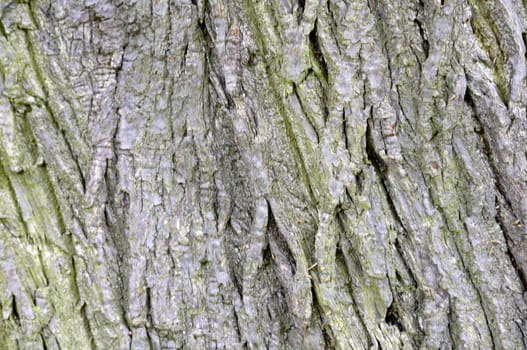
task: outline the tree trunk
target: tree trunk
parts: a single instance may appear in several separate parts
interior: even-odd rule
[[[527,349],[527,153],[526,8],[519,0],[133,0],[38,0],[0,1],[0,349]]]

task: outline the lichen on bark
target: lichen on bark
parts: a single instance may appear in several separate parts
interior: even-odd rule
[[[191,0],[83,1],[0,1],[0,336],[0,349],[466,349],[527,349],[526,329],[527,237],[526,71],[525,48],[526,8],[521,2],[466,0],[423,1],[351,0]]]

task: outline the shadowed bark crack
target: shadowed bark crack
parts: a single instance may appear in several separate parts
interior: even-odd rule
[[[526,291],[524,226],[527,207],[523,204],[527,159],[522,148],[525,143],[525,5],[518,1],[396,1],[213,0],[113,2],[109,0],[44,2],[10,2],[0,4],[0,195],[0,300],[0,338],[7,348],[58,349],[261,349],[300,349],[525,348]]]
[[[494,160],[491,144],[492,140],[485,128],[485,126],[477,116],[477,111],[469,90],[468,89],[463,99],[473,112],[473,115],[478,127],[477,133],[480,135],[480,139],[484,153],[493,172],[493,179],[497,194],[495,198],[495,206],[496,210],[495,221],[499,226],[505,239],[507,250],[507,255],[522,284],[524,292],[527,290],[527,272],[519,265],[513,252],[515,243],[510,234],[508,227],[515,222],[521,224],[512,207],[506,188],[501,181],[501,175],[497,170],[497,166]],[[505,210],[507,213],[507,222],[505,222]]]

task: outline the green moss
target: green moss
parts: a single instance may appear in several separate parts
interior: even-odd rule
[[[503,101],[507,102],[509,98],[508,78],[505,70],[506,58],[500,47],[501,40],[499,40],[499,30],[492,18],[489,6],[485,0],[470,0],[469,2],[472,7],[473,15],[470,20],[474,34],[489,57],[492,62],[493,66],[494,79],[500,96]]]
[[[316,204],[317,202],[315,191],[312,186],[307,170],[306,163],[303,155],[300,150],[294,126],[288,111],[283,101],[283,97],[287,95],[288,91],[292,89],[291,82],[283,81],[280,77],[276,77],[274,72],[268,64],[266,67],[266,75],[269,81],[269,85],[278,110],[282,119],[286,135],[288,142],[291,147],[292,155],[295,161],[296,167],[309,195],[311,203]],[[253,31],[257,40],[257,42],[265,57],[269,57],[270,48],[272,51],[273,45],[268,46],[267,43],[270,41],[265,39],[259,19],[262,17],[256,15],[255,5],[249,1],[244,2],[249,15],[249,20],[253,27]],[[278,58],[281,56],[279,53]]]

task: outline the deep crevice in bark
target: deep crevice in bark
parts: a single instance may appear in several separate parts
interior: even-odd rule
[[[344,143],[346,150],[350,151],[349,150],[349,142],[347,132],[347,128],[346,111],[343,107],[342,114],[342,126]],[[361,184],[358,183],[356,187],[361,188]],[[360,174],[363,172],[361,171],[359,174]]]
[[[422,67],[419,58],[433,54],[430,46],[448,41],[460,52],[452,60],[491,55],[479,60],[486,84],[508,87],[507,45],[520,46],[526,35],[511,40],[510,23],[497,22],[504,8],[513,21],[524,15],[512,12],[518,4],[486,3],[482,19],[474,10],[477,0],[468,0],[481,31],[476,38],[470,30],[469,5],[463,4],[368,0],[352,4],[324,1],[316,8],[305,0],[267,2],[198,0],[149,2],[141,6],[119,5],[114,14],[111,1],[103,0],[87,5],[69,1],[66,7],[17,1],[2,8],[0,27],[1,110],[6,106],[2,93],[14,94],[13,101],[38,100],[20,108],[34,108],[26,117],[21,139],[28,139],[31,131],[45,160],[32,169],[33,149],[17,146],[19,130],[0,119],[0,142],[9,139],[0,166],[16,187],[14,202],[21,208],[27,199],[44,200],[13,212],[12,204],[0,205],[0,226],[10,250],[22,236],[32,245],[20,247],[32,255],[37,248],[42,271],[37,271],[38,281],[51,291],[58,284],[78,306],[66,310],[79,326],[79,339],[59,338],[71,330],[60,319],[53,333],[43,325],[24,340],[26,308],[38,303],[35,295],[29,303],[19,291],[12,291],[15,311],[25,322],[3,321],[14,330],[7,347],[79,348],[140,346],[154,348],[162,346],[207,348],[242,346],[240,333],[245,334],[243,309],[232,308],[232,299],[252,298],[256,348],[300,348],[304,342],[317,348],[362,347],[367,337],[380,349],[397,348],[410,339],[411,345],[472,346],[476,335],[460,332],[469,312],[477,309],[478,321],[485,328],[476,300],[452,299],[438,325],[422,326],[436,305],[426,296],[425,286],[419,286],[423,301],[416,296],[417,280],[427,284],[419,263],[437,264],[436,274],[446,262],[440,255],[435,262],[419,260],[433,249],[451,248],[453,237],[444,242],[422,242],[422,232],[432,220],[445,235],[458,232],[447,214],[462,222],[471,200],[479,206],[480,200],[464,197],[442,212],[443,221],[431,218],[419,193],[433,196],[438,187],[430,181],[422,183],[424,168],[393,158],[386,138],[397,135],[407,161],[419,141],[418,133],[436,135],[435,151],[449,151],[447,125],[460,123],[450,112],[439,101],[455,108],[443,86],[428,86],[437,104],[419,105],[419,82],[434,64],[432,57]],[[479,151],[486,149],[494,172],[462,173],[468,183],[489,184],[486,195],[496,194],[500,207],[494,223],[492,203],[485,203],[481,218],[496,231],[499,225],[508,247],[492,252],[511,273],[506,253],[517,271],[524,264],[515,241],[520,231],[508,195],[519,214],[518,200],[508,187],[510,173],[503,172],[501,152],[493,143],[500,135],[483,116],[479,116],[487,126],[481,144],[470,136],[458,142],[470,142],[465,159],[480,161]],[[317,214],[335,182],[346,187],[345,225],[353,250],[339,248],[328,259],[339,267],[324,284],[324,310],[337,312],[324,315],[316,296],[318,269],[306,268],[311,286],[297,274],[311,262]],[[481,287],[497,346],[507,341],[522,349],[525,344],[525,332],[517,321],[523,318],[515,275],[503,279],[505,288],[513,286],[513,296],[482,287],[472,255],[463,251],[465,262]],[[93,145],[89,134],[97,131],[101,109],[120,120],[113,136],[130,145],[129,155],[114,145],[110,164],[101,164],[106,180],[93,194],[104,202],[85,209],[81,204],[88,184]],[[114,278],[129,271],[121,266],[139,254],[151,264],[143,276],[148,282],[145,338],[142,319],[134,319],[134,343],[125,336],[127,304],[116,300],[125,288],[134,288],[126,275],[118,284]],[[234,99],[227,91],[222,47],[224,34],[236,16],[245,39],[235,44],[244,58],[237,60],[243,92]],[[385,288],[384,266],[393,296],[392,305],[375,304],[383,315],[371,315],[363,293],[371,271],[379,272]],[[278,203],[264,233],[253,240],[251,207],[258,195],[267,195]],[[317,136],[349,150],[349,154],[328,152],[311,133],[307,136],[291,88]],[[215,282],[211,267],[219,262],[226,281],[220,297],[203,293]],[[58,245],[43,227],[32,227],[40,205],[49,206],[38,220],[50,222],[53,232],[60,231]],[[504,40],[485,55],[469,46],[485,35],[487,29],[490,42]],[[172,290],[165,291],[155,279],[164,277],[176,282],[178,314],[172,314]],[[454,7],[454,37],[436,26],[450,7]],[[134,242],[132,222],[155,231],[145,244]],[[456,64],[447,57],[435,66],[441,76],[457,75]],[[22,280],[33,268],[15,260],[22,287],[32,289],[35,283]],[[222,252],[204,268],[195,257],[205,250],[213,255],[217,246]],[[365,239],[377,239],[384,250],[384,259],[368,251]],[[443,163],[441,177],[444,182],[464,165]],[[432,116],[413,129],[415,115],[430,115],[429,106],[442,117],[438,123]],[[66,257],[65,274],[52,263],[58,248]],[[196,264],[200,278],[181,268],[181,258]],[[254,160],[270,185],[262,186],[252,173]],[[470,287],[464,276],[465,286],[448,285],[446,293],[453,296]],[[155,214],[142,216],[150,208],[153,192],[161,197]],[[382,117],[396,107],[401,128]],[[361,118],[371,103],[377,108],[365,127]],[[497,315],[496,299],[509,311],[515,302],[520,310]],[[295,298],[308,296],[310,287],[313,301],[298,309]],[[512,143],[520,125],[517,119],[506,135]],[[342,110],[342,125],[323,125],[330,115],[339,119]],[[44,300],[59,311],[62,304],[52,295]],[[368,51],[358,68],[354,49]],[[375,91],[359,91],[368,83],[386,85]],[[232,127],[245,123],[253,129],[245,135]],[[246,284],[243,265],[255,263]],[[0,178],[0,190],[9,196],[9,184]],[[476,87],[479,102],[492,97]],[[144,281],[140,281],[139,304],[144,303]],[[152,245],[171,256],[160,256],[144,244]],[[350,154],[364,146],[364,130],[366,134],[366,154]],[[220,172],[222,185],[207,176]],[[451,255],[457,271],[462,255]],[[23,159],[22,171],[9,167]],[[350,324],[334,324],[344,314]],[[157,262],[165,264],[157,276],[154,266]],[[470,339],[462,345],[456,331]],[[197,238],[192,235],[206,227],[207,233]],[[204,322],[193,314],[205,310]],[[519,98],[517,107],[523,111],[526,103]],[[219,186],[226,197],[215,198]],[[182,273],[188,280],[177,285]],[[111,109],[117,99],[122,108]],[[357,191],[350,185],[354,174]],[[347,271],[340,264],[349,259]],[[418,177],[418,184],[405,185]],[[257,115],[258,122],[245,121]]]
[[[93,350],[98,350],[98,348],[96,344],[95,338],[87,313],[86,307],[86,303],[82,301],[82,305],[80,308],[80,312],[82,316],[84,323],[86,333],[87,332],[90,343],[90,348]]]
[[[220,61],[222,63],[221,55],[222,54],[216,51],[214,43],[215,40],[209,30],[207,18],[202,21],[198,22],[197,27],[202,37],[202,46],[204,50],[204,55],[206,59],[206,71],[204,74],[206,78],[205,81],[215,89],[217,84],[214,84],[210,76],[213,75],[220,84],[222,91],[221,90],[221,96],[227,98],[227,109],[233,110],[235,106],[232,96],[228,93],[226,83],[225,77],[221,69]],[[188,52],[189,43],[186,43],[184,50],[184,54],[182,64],[186,64]],[[218,90],[216,93],[220,94]]]
[[[450,294],[448,297],[448,312],[447,316],[448,320],[448,331],[449,339],[454,349],[458,347],[456,345],[456,340],[455,340],[452,326],[454,322],[452,304]]]
[[[316,137],[316,143],[320,142],[319,130],[317,130],[316,126],[311,119],[306,109],[299,93],[298,88],[296,83],[293,83],[293,92],[298,100],[299,105],[301,110],[310,126],[314,132]],[[307,72],[306,79],[309,74],[311,74],[311,70]]]
[[[49,101],[51,100],[50,95],[49,88],[46,83],[44,78],[44,74],[38,62],[38,50],[34,47],[33,38],[32,38],[29,30],[25,29],[23,30],[26,48],[29,55],[30,62],[37,79],[38,83],[44,94],[44,100],[39,96],[33,96],[42,103],[50,115],[52,123],[56,131],[60,132],[71,157],[77,168],[83,191],[86,192],[86,183],[85,176],[78,160],[78,157],[66,135],[65,129],[61,127],[59,123],[55,112],[52,108]],[[38,26],[35,20],[33,10],[30,2],[30,9],[29,13],[32,20],[35,25]]]
[[[307,0],[298,0],[298,7],[297,22],[300,24],[302,21],[304,11],[305,7],[305,1]]]
[[[152,349],[156,349],[153,345],[153,340],[151,336],[150,332],[156,332],[156,326],[153,321],[152,310],[151,295],[151,291],[150,287],[146,287],[145,290],[145,294],[146,324],[142,325],[145,329],[146,334],[147,338],[149,344]]]
[[[456,244],[455,246],[456,250],[460,258],[459,260],[464,272],[465,272],[468,280],[470,284],[474,290],[477,296],[479,305],[485,320],[491,341],[492,341],[493,349],[497,348],[496,347],[494,337],[494,329],[491,325],[488,314],[486,305],[483,301],[483,297],[482,297],[480,289],[474,280],[473,276],[467,268],[462,256],[459,251]],[[470,232],[467,227],[466,232]]]
[[[514,270],[515,270],[519,278],[523,288],[523,292],[527,291],[527,274],[521,267],[518,263],[512,251],[514,248],[514,242],[509,231],[508,226],[503,217],[502,208],[506,202],[501,193],[498,194],[503,198],[501,202],[496,194],[495,203],[496,212],[495,221],[499,226],[503,234],[506,244],[506,254],[508,257]]]
[[[314,26],[308,36],[311,50],[312,50],[314,56],[317,61],[318,68],[320,68],[325,82],[329,81],[328,80],[328,66],[323,54],[320,43],[317,30],[318,22],[316,18]]]
[[[40,338],[41,338],[41,342],[43,347],[43,350],[48,350],[48,346],[47,346],[43,333]]]
[[[6,181],[9,195],[13,204],[17,215],[23,228],[23,233],[26,239],[30,240],[29,232],[26,220],[24,218],[23,212],[13,184],[12,180],[8,174],[2,163],[0,163],[0,179],[3,177]]]
[[[429,55],[430,45],[429,43],[427,34],[425,30],[425,25],[422,21],[421,16],[424,16],[425,6],[424,2],[421,0],[419,0],[418,5],[419,3],[418,8],[416,16],[414,20],[414,24],[417,26],[420,36],[422,39],[422,46],[425,57],[425,60]]]
[[[418,285],[416,277],[415,278],[414,273],[410,267],[407,261],[408,257],[401,245],[401,243],[397,237],[394,243],[394,246],[397,252],[400,257],[404,267],[409,275],[411,279],[413,290],[417,290]],[[396,271],[396,278],[402,281],[402,277],[398,271]]]
[[[508,107],[509,103],[510,95],[507,76],[507,54],[501,46],[500,30],[505,24],[497,24],[495,20],[498,16],[492,2],[469,0],[468,2],[473,12],[469,22],[471,26],[474,35],[481,47],[488,56],[489,62],[492,66],[492,71],[497,90],[503,104]]]
[[[507,210],[510,215],[516,220],[518,220],[511,203],[508,198],[506,188],[501,182],[496,163],[493,157],[491,142],[489,134],[482,121],[478,118],[475,104],[469,89],[467,89],[464,98],[464,102],[469,106],[472,111],[473,118],[478,126],[478,130],[474,132],[479,133],[483,151],[485,155],[493,175],[493,179],[495,186],[496,194],[496,207],[497,213],[495,219],[502,232],[506,243],[507,253],[512,266],[516,273],[521,283],[524,290],[527,290],[527,271],[523,271],[516,258],[513,252],[514,248],[514,243],[508,230],[508,226],[513,223],[505,222],[503,218],[502,210]],[[503,200],[501,201],[498,200],[498,195]],[[507,208],[502,208],[504,203]]]
[[[326,317],[318,301],[318,297],[316,295],[315,287],[314,283],[311,283],[311,290],[313,310],[313,316],[317,315],[320,323],[320,329],[322,333],[323,339],[327,349],[335,349],[335,339],[332,331],[328,324]]]
[[[375,170],[384,193],[392,215],[395,220],[405,232],[409,232],[406,227],[398,213],[394,202],[391,196],[387,183],[388,181],[386,172],[389,171],[388,166],[378,153],[374,144],[374,141],[372,133],[373,123],[372,118],[368,119],[366,134],[366,152],[368,160]]]
[[[236,311],[236,310],[233,306],[232,311],[234,318],[236,330],[236,333],[238,337],[239,342],[242,344],[242,348],[245,349],[247,348],[247,340],[245,340],[243,339],[241,330],[239,317],[237,312]]]
[[[404,331],[404,326],[400,323],[397,308],[394,302],[392,302],[392,304],[388,307],[385,318],[385,322],[388,324],[395,326],[402,332]]]
[[[3,37],[7,39],[8,37],[7,33],[3,24],[2,20],[0,20],[0,33]]]
[[[288,263],[291,270],[293,276],[296,272],[296,261],[294,255],[291,250],[287,241],[283,235],[284,235],[278,227],[271,209],[269,204],[269,214],[267,231],[269,236],[270,244],[271,251],[275,257],[279,254],[283,255],[283,256]]]
[[[12,295],[11,298],[11,314],[14,322],[19,326],[20,326],[20,316],[17,308],[16,299],[15,295]]]
[[[341,264],[342,268],[345,273],[344,278],[346,285],[348,285],[348,291],[350,296],[352,300],[352,306],[355,314],[358,319],[361,326],[363,330],[363,334],[367,336],[367,347],[369,348],[373,347],[374,343],[374,336],[370,333],[365,320],[365,315],[362,314],[360,309],[359,309],[357,296],[355,292],[352,287],[352,274],[350,270],[349,264],[354,263],[349,260],[353,259],[357,259],[353,256],[357,254],[353,251],[353,246],[348,242],[342,244],[342,240],[336,247],[335,256],[335,264]],[[339,217],[338,220],[339,224],[342,230],[343,229],[343,225],[342,221]],[[345,255],[343,250],[345,246],[347,251],[349,249],[348,255]],[[361,270],[361,274],[363,274],[362,267],[357,261],[359,267]],[[350,254],[353,258],[348,258]]]

